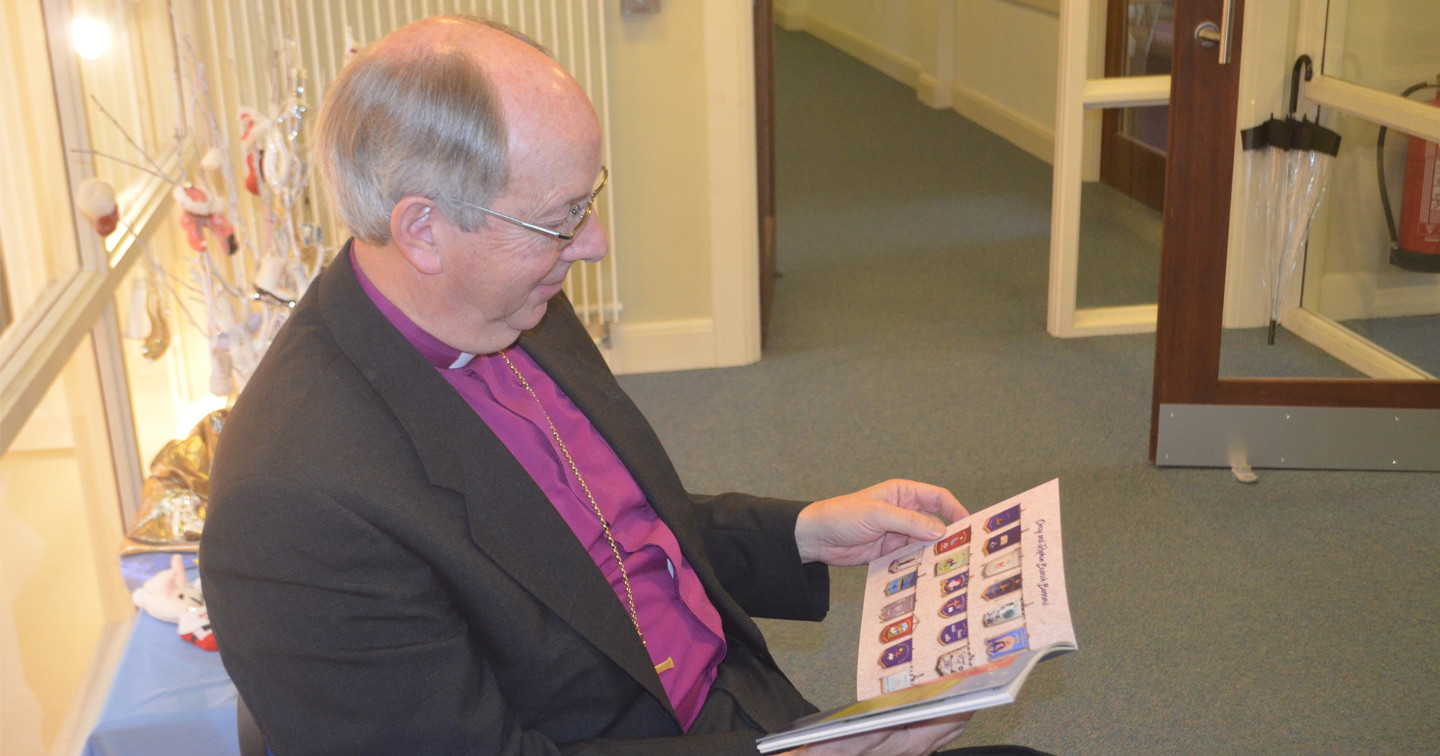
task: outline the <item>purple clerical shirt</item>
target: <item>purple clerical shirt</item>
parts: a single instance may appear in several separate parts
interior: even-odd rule
[[[549,416],[607,521],[626,567],[637,616],[653,665],[674,664],[658,675],[677,715],[687,731],[698,715],[726,650],[721,621],[689,563],[685,560],[671,530],[660,520],[631,474],[598,431],[541,368],[520,347],[510,347],[504,351],[535,392],[539,402],[527,392],[500,354],[472,355],[448,347],[419,327],[381,294],[354,261],[355,276],[382,313],[433,366],[501,440],[553,504],[608,581],[628,614],[627,592],[608,540],[583,488],[578,484],[550,430]]]

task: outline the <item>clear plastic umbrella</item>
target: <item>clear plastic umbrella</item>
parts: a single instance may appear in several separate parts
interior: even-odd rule
[[[1292,78],[1291,113],[1285,120],[1273,118],[1241,133],[1242,145],[1247,154],[1244,164],[1245,179],[1252,190],[1251,210],[1258,226],[1265,229],[1266,264],[1262,283],[1267,294],[1269,320],[1266,343],[1273,344],[1283,296],[1298,268],[1313,218],[1323,195],[1330,171],[1340,144],[1339,134],[1307,118],[1296,121],[1294,114],[1298,97],[1299,73],[1303,64],[1308,72],[1310,61],[1306,55],[1296,62]]]

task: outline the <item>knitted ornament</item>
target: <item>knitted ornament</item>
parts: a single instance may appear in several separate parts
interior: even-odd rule
[[[205,650],[217,652],[218,648],[208,616],[208,610],[203,606],[197,608],[193,608],[179,618],[177,622],[177,629],[181,638]]]
[[[175,187],[172,196],[182,209],[181,223],[187,234],[187,240],[192,249],[198,252],[207,250],[208,246],[203,235],[203,230],[208,227],[216,236],[227,241],[228,251],[231,255],[238,249],[233,228],[223,212],[224,206],[220,199],[202,187],[191,184]]]
[[[198,579],[194,584],[188,582],[181,554],[173,554],[170,568],[161,571],[149,579],[132,593],[132,599],[136,605],[157,619],[177,624],[177,631],[181,638],[206,650],[213,651],[217,649],[208,618],[208,613]]]
[[[175,623],[191,609],[205,606],[203,596],[199,590],[188,582],[182,557],[178,554],[173,554],[170,567],[157,573],[132,592],[132,601],[139,607],[155,618],[167,622]]]

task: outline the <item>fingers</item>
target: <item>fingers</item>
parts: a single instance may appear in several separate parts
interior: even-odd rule
[[[915,540],[937,540],[944,534],[944,525],[932,515],[895,506],[878,508],[874,515],[876,524],[887,532],[901,534]]]
[[[802,510],[796,522],[796,542],[803,562],[822,562],[835,566],[847,566],[861,564],[914,540],[935,540],[943,537],[944,525],[938,518],[953,521],[967,516],[965,510],[950,492],[943,488],[906,480],[891,480],[854,493],[816,502]]]
[[[969,513],[950,491],[942,487],[910,480],[897,479],[884,482],[865,491],[871,495],[896,506],[913,510],[927,512],[941,516],[950,522],[964,518]]]

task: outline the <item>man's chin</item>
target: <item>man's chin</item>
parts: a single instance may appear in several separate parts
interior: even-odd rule
[[[548,298],[527,305],[525,309],[515,314],[509,321],[512,328],[521,331],[526,331],[537,327],[548,310]]]

